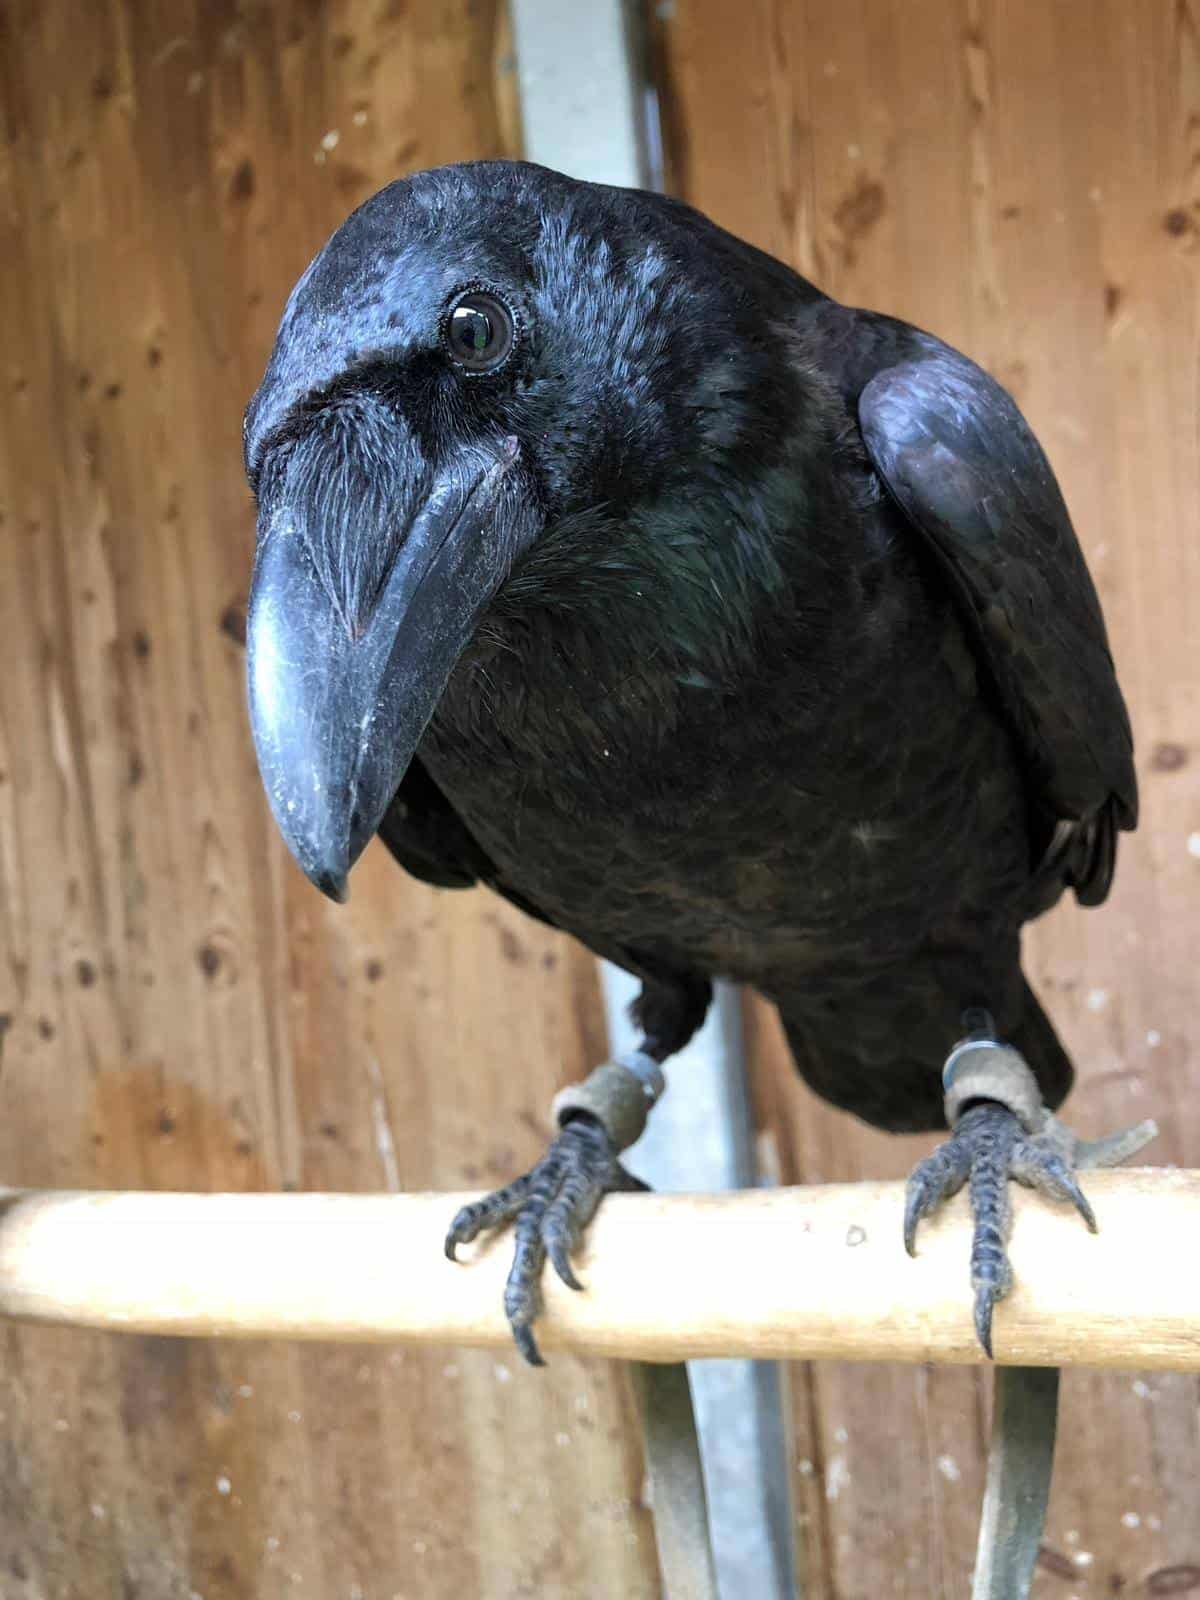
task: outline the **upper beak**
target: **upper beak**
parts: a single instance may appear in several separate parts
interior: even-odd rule
[[[477,458],[467,472],[459,461],[435,477],[377,591],[359,615],[348,619],[314,557],[311,543],[285,501],[268,519],[256,556],[248,619],[248,674],[251,724],[262,778],[278,825],[294,858],[315,885],[336,900],[346,899],[348,871],[374,833],[395,793],[458,659],[520,548],[504,482],[517,457],[517,440],[508,438],[492,458]]]

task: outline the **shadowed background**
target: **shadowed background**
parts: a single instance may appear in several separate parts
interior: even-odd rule
[[[240,470],[240,412],[262,369],[285,293],[349,208],[398,173],[458,158],[521,153],[514,64],[504,8],[498,3],[0,5],[0,1028],[0,1172],[9,1184],[210,1189],[487,1187],[529,1166],[548,1137],[550,1095],[606,1053],[592,959],[487,893],[440,894],[406,878],[373,846],[345,910],[326,905],[286,859],[262,799],[245,721],[241,637],[254,519]],[[1087,1134],[1153,1114],[1165,1128],[1152,1159],[1200,1165],[1191,947],[1200,931],[1200,540],[1196,523],[1196,254],[1200,232],[1200,11],[1191,0],[744,0],[667,0],[646,17],[671,188],[838,295],[926,325],[989,367],[1016,394],[1054,461],[1102,595],[1137,733],[1146,813],[1103,912],[1061,908],[1031,935],[1031,974],[1082,1070],[1069,1110]],[[493,1354],[192,1343],[28,1330],[0,1334],[0,1592],[17,1600],[141,1600],[658,1595],[658,1576],[632,1404],[618,1369],[559,1356],[541,1376]],[[987,1378],[971,1371],[828,1365],[789,1371],[794,1481],[811,1600],[964,1593],[982,1484]],[[1200,1435],[1195,1378],[1068,1375],[1058,1471],[1036,1596],[1200,1595]],[[750,1052],[763,1168],[789,1182],[902,1175],[929,1141],[886,1138],[824,1108],[792,1077],[773,1018],[750,1007]]]

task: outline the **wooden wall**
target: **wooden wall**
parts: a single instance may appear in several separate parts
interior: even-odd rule
[[[543,1146],[552,1091],[602,1057],[603,1041],[591,964],[493,898],[427,892],[378,854],[357,873],[349,909],[327,906],[285,858],[262,800],[244,717],[242,619],[254,525],[240,464],[240,423],[291,282],[354,203],[405,169],[516,149],[512,62],[496,0],[279,5],[5,2],[0,47],[0,514],[0,1010],[4,1015],[0,1172],[10,1184],[218,1189],[483,1187],[528,1165]],[[6,1600],[373,1600],[657,1593],[656,1563],[628,1397],[609,1366],[556,1359],[547,1375],[526,1375],[514,1356],[192,1343],[25,1330],[0,1334],[0,1592]]]
[[[1164,1131],[1146,1159],[1194,1165],[1200,1160],[1200,1036],[1191,953],[1200,939],[1200,484],[1197,471],[1197,248],[1200,241],[1200,6],[1183,0],[748,0],[733,13],[718,0],[679,0],[652,10],[672,187],[728,227],[787,259],[839,298],[904,316],[961,346],[1016,394],[1053,459],[1102,594],[1138,737],[1143,829],[1124,844],[1115,894],[1101,913],[1060,908],[1028,937],[1031,974],[1076,1058],[1081,1078],[1067,1110],[1090,1133],[1154,1114]],[[982,1475],[987,1378],[971,1372],[826,1365],[792,1371],[796,1488],[808,1546],[809,1600],[966,1594]],[[1058,1468],[1038,1597],[1200,1594],[1200,1436],[1195,1378],[1079,1373],[1065,1379]],[[760,1127],[785,1181],[818,1181],[904,1174],[929,1142],[880,1136],[823,1107],[793,1078],[773,1016],[751,1009]],[[1163,1271],[1193,1271],[1194,1265],[1163,1253]]]
[[[241,624],[253,523],[239,468],[239,424],[289,284],[351,205],[401,170],[519,147],[511,62],[500,0],[264,4],[0,3],[0,823],[0,1172],[14,1184],[224,1188],[482,1187],[527,1166],[542,1145],[551,1090],[599,1058],[603,1040],[590,962],[487,895],[436,895],[369,858],[344,911],[323,904],[284,858],[260,796],[243,714]],[[1165,1124],[1156,1158],[1197,1164],[1200,1120],[1190,954],[1197,935],[1200,732],[1195,275],[1200,224],[1200,14],[1191,0],[858,0],[673,0],[650,14],[674,186],[723,222],[791,260],[840,297],[907,315],[963,346],[1012,387],[1052,452],[1100,583],[1139,733],[1146,817],[1104,913],[1057,912],[1029,941],[1034,975],[1083,1068],[1072,1112],[1087,1131],[1153,1113]],[[24,1330],[0,1342],[0,1593],[15,1600],[140,1600],[657,1595],[658,1583],[627,1392],[610,1367],[560,1358],[538,1378],[493,1355],[204,1344]],[[823,1366],[791,1371],[795,1474],[811,1600],[964,1594],[980,1490],[986,1380],[967,1372]],[[1200,1444],[1194,1379],[1073,1374],[1066,1381],[1061,1455],[1040,1597],[1200,1594]],[[787,1070],[772,1019],[751,1012],[764,1160],[805,1181],[904,1172],[924,1145],[876,1136],[818,1105]]]

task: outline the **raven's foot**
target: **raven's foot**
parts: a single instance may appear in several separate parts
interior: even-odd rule
[[[969,1181],[974,1228],[970,1261],[976,1333],[989,1358],[992,1354],[992,1323],[995,1304],[1008,1293],[1014,1279],[1006,1248],[1011,1221],[1009,1181],[1013,1179],[1054,1199],[1072,1203],[1092,1232],[1098,1227],[1092,1210],[1075,1177],[1075,1168],[1116,1165],[1140,1149],[1158,1132],[1151,1121],[1095,1142],[1081,1141],[1044,1107],[1033,1074],[1018,1052],[991,1037],[990,1019],[952,1051],[944,1072],[947,1117],[953,1135],[915,1168],[908,1181],[904,1223],[905,1246],[914,1255],[918,1222]]]
[[[503,1302],[518,1350],[531,1365],[543,1365],[532,1327],[542,1308],[541,1281],[547,1257],[563,1282],[574,1290],[583,1289],[570,1264],[571,1253],[605,1193],[641,1189],[646,1187],[622,1167],[617,1156],[641,1134],[650,1107],[663,1089],[662,1071],[650,1057],[638,1054],[597,1068],[585,1082],[561,1093],[554,1106],[562,1128],[545,1155],[528,1174],[458,1211],[446,1236],[445,1252],[454,1261],[458,1246],[515,1218],[515,1250]]]
[[[974,1226],[970,1261],[976,1333],[989,1357],[992,1353],[991,1329],[994,1305],[1010,1291],[1013,1276],[1005,1247],[1011,1221],[1009,1181],[1014,1178],[1055,1199],[1072,1202],[1091,1231],[1096,1231],[1095,1217],[1066,1159],[1044,1136],[1027,1134],[1017,1116],[1003,1104],[979,1101],[960,1115],[951,1137],[915,1168],[908,1182],[904,1222],[905,1248],[914,1255],[918,1221],[969,1181]]]

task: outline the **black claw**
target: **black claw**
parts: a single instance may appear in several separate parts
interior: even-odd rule
[[[546,1363],[541,1354],[531,1328],[528,1324],[520,1324],[512,1323],[511,1327],[516,1348],[525,1362],[532,1367],[545,1367]]]
[[[444,1252],[449,1261],[457,1261],[456,1250],[459,1244],[470,1242],[478,1232],[478,1208],[474,1203],[461,1208],[455,1216],[447,1232],[444,1243]]]
[[[565,1240],[556,1239],[546,1242],[547,1252],[549,1259],[561,1281],[570,1288],[577,1291],[582,1291],[584,1286],[576,1276],[569,1261],[568,1248]]]
[[[997,1297],[996,1287],[992,1282],[978,1285],[975,1296],[974,1315],[975,1330],[980,1343],[989,1360],[993,1359],[992,1330],[993,1313]]]
[[[923,1193],[914,1187],[906,1197],[904,1221],[904,1242],[906,1251],[911,1258],[916,1256],[915,1244],[918,1225],[924,1213]]]
[[[1098,1223],[1093,1210],[1072,1169],[1059,1153],[1043,1149],[1033,1140],[1024,1140],[1016,1150],[1012,1173],[1018,1180],[1056,1199],[1069,1201],[1075,1208],[1091,1232],[1098,1233]]]
[[[1052,1187],[1057,1184],[1063,1196],[1072,1203],[1092,1233],[1098,1232],[1098,1225],[1093,1209],[1070,1169],[1062,1160],[1056,1159],[1046,1164]]]
[[[1086,1197],[1076,1182],[1072,1178],[1067,1184],[1067,1193],[1090,1231],[1094,1234],[1098,1232],[1098,1224],[1093,1210]]]

